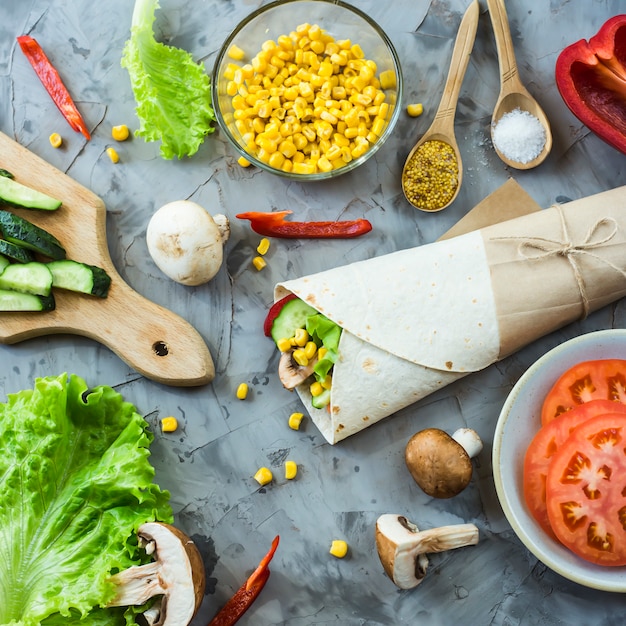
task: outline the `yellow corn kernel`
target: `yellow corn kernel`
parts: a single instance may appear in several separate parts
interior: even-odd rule
[[[328,350],[324,347],[320,347],[317,354],[318,354],[318,359],[321,360],[327,354]]]
[[[347,555],[348,547],[347,543],[343,540],[333,540],[330,548],[329,553],[337,558],[343,558]]]
[[[277,169],[281,169],[283,164],[285,160],[285,156],[279,151],[275,151],[271,153],[269,158],[268,163],[271,167]]]
[[[299,348],[293,351],[292,355],[292,359],[299,365],[305,367],[308,365],[309,361],[306,356],[303,349]]]
[[[382,89],[388,89],[396,87],[396,76],[394,70],[386,70],[381,72],[379,77],[380,85]]]
[[[288,422],[289,427],[294,430],[299,430],[304,416],[303,413],[295,412],[290,415]]]
[[[243,157],[239,157],[239,159],[237,161],[238,164],[243,167],[248,167],[252,164],[251,163],[249,160],[242,156]]]
[[[245,400],[247,398],[248,392],[248,387],[247,383],[240,383],[236,391],[236,397],[241,400]]]
[[[322,394],[324,390],[320,382],[316,381],[310,385],[309,390],[312,396],[316,397]]]
[[[287,480],[291,480],[295,478],[297,474],[297,465],[294,461],[288,460],[284,464],[285,470],[285,477]]]
[[[260,241],[257,247],[257,251],[261,256],[265,255],[268,251],[270,246],[270,242],[269,239],[264,237]]]
[[[299,328],[295,330],[294,339],[294,345],[301,347],[305,346],[309,340],[309,334],[305,328]],[[310,358],[312,357],[307,357]]]
[[[305,356],[310,360],[316,355],[317,351],[317,346],[315,342],[313,341],[307,341],[304,347]]]
[[[423,112],[423,107],[422,103],[416,103],[412,104],[408,104],[406,109],[409,116],[413,117],[417,117],[421,115]]]
[[[106,149],[106,152],[108,156],[112,163],[118,163],[119,161],[119,156],[117,152],[114,148],[110,147]]]
[[[331,389],[332,385],[332,376],[329,374],[327,374],[324,380],[320,383],[324,390],[325,389]]]
[[[52,133],[49,137],[49,140],[52,147],[57,148],[61,147],[62,143],[62,138],[60,134],[56,133]]]
[[[276,342],[278,349],[282,352],[286,352],[290,350],[292,346],[290,338],[281,338]]]
[[[112,127],[111,134],[113,139],[117,141],[124,141],[129,138],[130,133],[127,125],[123,124],[121,125],[117,125]]]
[[[232,59],[238,61],[242,61],[245,57],[245,52],[237,45],[233,44],[229,49],[227,55]]]
[[[267,265],[266,261],[261,256],[257,256],[253,259],[252,263],[257,270],[258,271],[260,271],[266,267]]]
[[[163,432],[173,432],[177,430],[178,424],[177,420],[174,416],[170,416],[161,419],[161,427]]]
[[[262,486],[269,484],[273,479],[273,475],[270,469],[266,467],[262,467],[254,474],[254,479]]]

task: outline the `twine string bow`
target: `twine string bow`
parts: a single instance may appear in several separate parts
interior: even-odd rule
[[[581,269],[579,260],[581,256],[587,255],[603,263],[619,273],[626,279],[626,271],[604,258],[591,251],[595,248],[599,248],[611,240],[618,233],[618,225],[615,219],[608,217],[599,218],[589,229],[582,243],[573,243],[570,236],[562,208],[556,204],[561,223],[562,233],[562,241],[540,237],[499,237],[494,240],[519,240],[518,253],[525,259],[539,259],[558,256],[563,257],[568,261],[573,271],[580,295],[583,311],[580,319],[585,319],[589,313],[590,304],[588,299],[584,277]],[[606,235],[600,236],[600,229],[606,225],[610,226],[610,231]]]

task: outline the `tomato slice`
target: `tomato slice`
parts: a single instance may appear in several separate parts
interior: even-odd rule
[[[545,424],[560,414],[572,409],[573,407],[595,399],[606,399],[626,404],[626,360],[616,359],[606,359],[581,362],[568,369],[556,382],[546,396],[542,408],[541,422]]]
[[[549,521],[546,503],[546,478],[549,466],[554,455],[567,439],[574,428],[591,418],[608,413],[626,413],[626,405],[607,400],[593,400],[577,406],[566,412],[561,414],[540,429],[532,440],[527,449],[524,461],[523,478],[523,491],[526,504],[531,514],[547,534],[556,538]]]
[[[626,566],[626,414],[613,413],[591,418],[576,427],[554,455],[550,464],[546,480],[546,497],[549,522],[556,536],[566,547],[585,560],[599,565],[616,566]]]

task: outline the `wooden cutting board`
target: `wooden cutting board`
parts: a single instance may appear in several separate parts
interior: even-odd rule
[[[164,384],[176,386],[197,386],[209,383],[215,376],[214,364],[206,343],[195,328],[179,316],[145,298],[126,284],[113,265],[108,249],[106,234],[106,207],[99,197],[27,149],[0,132],[0,166],[12,173],[17,181],[57,198],[64,204],[53,212],[10,208],[15,213],[47,230],[59,239],[65,248],[68,258],[101,267],[109,274],[112,280],[108,297],[104,299],[58,290],[54,290],[56,309],[48,312],[0,312],[0,343],[10,344],[46,334],[67,333],[88,337],[106,346],[143,376]]]

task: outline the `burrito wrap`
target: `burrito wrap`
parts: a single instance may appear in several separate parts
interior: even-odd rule
[[[480,370],[538,338],[626,295],[626,186],[599,194],[503,222],[463,235],[280,283],[275,288],[275,301],[292,292],[342,327],[338,361],[334,366],[330,411],[312,408],[306,383],[295,388],[316,425],[329,443],[335,443],[392,414],[465,375]]]

